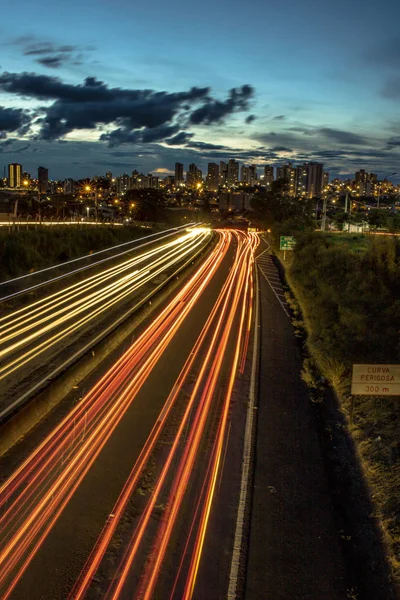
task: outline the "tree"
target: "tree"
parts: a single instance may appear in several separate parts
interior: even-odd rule
[[[368,220],[370,227],[374,229],[381,228],[385,227],[387,224],[387,215],[385,211],[374,209],[376,210],[371,210],[368,216]]]

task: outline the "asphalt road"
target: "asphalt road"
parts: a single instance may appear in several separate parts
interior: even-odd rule
[[[261,299],[261,349],[254,477],[245,595],[245,600],[342,600],[348,597],[346,574],[322,453],[315,413],[306,388],[300,376],[302,361],[293,327],[281,304],[264,277],[260,275]]]
[[[20,398],[24,398],[31,389],[41,381],[45,382],[48,374],[62,364],[98,336],[124,313],[128,311],[143,297],[148,294],[191,255],[183,256],[184,251],[189,251],[191,243],[195,253],[195,240],[182,243],[182,248],[173,247],[174,236],[152,243],[138,251],[134,249],[123,256],[84,272],[39,289],[33,303],[30,293],[26,294],[28,304],[13,310],[3,308],[7,303],[1,305],[3,311],[0,320],[0,421],[5,411]],[[135,259],[140,255],[146,258],[136,264]],[[156,249],[162,246],[163,250],[157,254]],[[17,297],[18,302],[22,302],[23,297]],[[185,230],[178,235],[185,235]]]
[[[36,554],[10,596],[13,599],[45,600],[66,599],[114,506],[119,494],[155,423],[163,405],[194,345],[233,267],[236,244],[232,244],[216,273],[169,343],[167,351],[162,354],[121,420]],[[242,418],[245,413],[245,403],[237,401],[247,384],[245,375],[238,380],[229,417],[235,416],[233,428],[235,444],[223,447],[224,473],[223,483],[218,482],[216,510],[210,526],[209,543],[199,573],[198,598],[220,598],[224,596],[229,568],[236,508],[235,496],[238,491],[240,479],[241,437],[243,432]],[[139,489],[133,499],[117,538],[105,556],[102,567],[88,592],[88,598],[103,597],[109,578],[126,543],[131,526],[139,519],[141,507],[140,498],[153,485],[152,481],[163,463],[164,449],[171,445],[175,422],[172,418],[149,465],[141,478]],[[202,439],[195,469],[198,474],[190,484],[188,495],[179,515],[177,531],[181,531],[189,526],[184,515],[192,511],[202,486],[207,464],[211,464],[213,442],[219,427],[222,396],[228,385],[227,381],[234,348],[229,339],[227,348],[218,377],[216,400],[207,417],[205,435]],[[203,352],[193,370],[173,417],[178,419],[185,407],[185,400],[196,379],[207,345],[211,341],[209,333]],[[174,564],[182,549],[182,541],[187,534],[172,538],[165,564]],[[164,568],[160,580],[170,584],[168,569]],[[234,318],[232,332],[238,329],[238,312]],[[134,573],[130,583],[131,589],[138,581]],[[153,517],[153,527],[158,518]],[[210,589],[210,578],[214,585]]]

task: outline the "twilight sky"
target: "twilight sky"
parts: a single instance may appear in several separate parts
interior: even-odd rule
[[[396,0],[382,0],[377,4],[358,0],[329,2],[318,0],[288,0],[283,4],[254,0],[245,3],[234,0],[203,0],[192,5],[182,0],[149,0],[142,4],[120,0],[41,0],[40,5],[29,0],[18,0],[18,18],[14,8],[3,9],[0,30],[0,166],[19,161],[34,176],[38,165],[48,166],[50,178],[81,177],[112,171],[114,175],[135,170],[163,173],[173,170],[175,161],[194,162],[205,170],[208,162],[232,158],[259,165],[314,160],[324,162],[331,174],[343,177],[362,167],[378,173],[380,177],[400,171],[400,3]],[[390,178],[399,182],[400,175]]]

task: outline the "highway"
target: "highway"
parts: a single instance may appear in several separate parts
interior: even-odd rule
[[[27,397],[29,389],[38,385],[38,381],[45,380],[57,365],[65,363],[67,358],[74,354],[75,348],[88,347],[100,328],[109,327],[118,316],[123,306],[132,306],[132,300],[149,291],[158,277],[165,277],[204,246],[210,238],[210,231],[205,228],[192,228],[182,232],[173,231],[154,241],[150,240],[134,249],[133,257],[131,248],[60,275],[55,276],[43,282],[30,284],[23,290],[3,296],[3,302],[10,302],[16,294],[20,303],[22,294],[29,298],[33,290],[43,292],[37,300],[30,301],[15,309],[4,310],[0,320],[0,420],[19,403],[19,397]],[[65,284],[72,276],[73,282]],[[108,266],[110,258],[114,264]],[[12,393],[13,402],[8,401]],[[92,274],[86,274],[89,267]]]
[[[239,491],[244,402],[235,402],[238,396],[245,398],[248,390],[247,367],[252,348],[254,289],[254,256],[259,240],[257,235],[221,229],[216,246],[167,303],[62,419],[53,425],[28,455],[10,472],[0,488],[0,595],[1,599],[77,598],[177,598],[222,598],[227,592]],[[87,279],[16,313],[2,325],[5,333],[3,374],[22,363],[29,367],[30,356],[62,336],[68,341],[74,334],[76,325],[124,298],[124,294],[167,266],[192,253],[204,243],[209,231],[201,229],[185,233],[160,247]],[[6,457],[0,466],[8,470]],[[238,435],[230,436],[231,427]],[[214,543],[217,530],[219,543]]]

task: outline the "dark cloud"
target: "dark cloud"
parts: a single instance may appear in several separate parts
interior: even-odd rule
[[[285,130],[302,134],[308,136],[322,136],[338,143],[354,145],[364,145],[367,143],[367,139],[363,136],[351,132],[325,127],[322,128],[293,126],[285,129]]]
[[[21,37],[14,40],[14,44],[22,47],[24,55],[32,58],[39,64],[48,68],[59,68],[66,64],[81,65],[86,52],[95,48],[87,46],[59,45],[52,42],[41,41],[37,41],[31,36]]]
[[[382,96],[389,99],[400,99],[400,77],[396,77],[387,81],[383,87],[381,93]]]
[[[249,85],[245,85],[240,88],[234,88],[230,90],[228,98],[224,101],[217,100],[210,98],[207,99],[202,106],[192,112],[188,121],[193,124],[209,124],[222,122],[227,116],[239,111],[248,110],[250,100],[254,94],[254,88]]]
[[[250,115],[245,119],[245,123],[248,124],[252,123],[257,118],[254,114]]]
[[[31,56],[44,55],[58,53],[72,53],[77,49],[73,46],[69,45],[60,46],[49,42],[36,42],[38,43],[33,43],[26,46],[23,53],[27,56]]]
[[[3,134],[11,132],[19,131],[23,127],[29,124],[30,119],[28,115],[25,111],[21,109],[7,108],[0,106],[0,134]]]
[[[286,118],[285,115],[280,115],[273,117],[273,120],[276,120],[281,121],[285,119]]]
[[[40,137],[47,140],[56,139],[74,130],[81,129],[95,129],[98,125],[116,123],[119,127],[111,134],[107,134],[102,138],[110,143],[124,143],[146,138],[149,142],[155,139],[151,132],[141,132],[139,136],[134,130],[144,128],[155,128],[165,125],[170,127],[166,132],[168,138],[178,131],[178,127],[171,128],[172,122],[181,112],[184,104],[196,104],[209,98],[209,88],[192,88],[188,91],[175,93],[113,88],[94,78],[87,78],[83,84],[77,85],[63,83],[59,78],[31,73],[14,74],[4,72],[0,77],[0,90],[22,96],[27,96],[42,100],[56,100],[51,106],[45,108],[45,116],[42,122]]]
[[[32,73],[5,73],[0,76],[0,90],[23,97],[31,97],[39,100],[54,101],[50,106],[42,107],[42,115],[37,121],[40,125],[39,139],[48,140],[58,139],[75,130],[84,129],[95,129],[101,126],[116,124],[116,128],[110,132],[102,134],[100,139],[112,146],[129,143],[150,143],[168,139],[170,146],[188,140],[190,134],[176,138],[184,122],[209,124],[221,121],[230,114],[242,110],[247,110],[249,101],[255,91],[249,86],[230,90],[228,99],[224,101],[216,100],[211,97],[209,88],[192,88],[187,91],[172,93],[149,90],[112,88],[93,77],[87,78],[83,84],[76,85],[64,83],[60,78]]]
[[[200,150],[221,150],[228,151],[229,153],[229,148],[223,145],[218,145],[210,143],[208,143],[197,141],[199,142],[191,142],[187,145],[192,148]]]
[[[164,140],[167,144],[171,146],[184,145],[188,143],[193,136],[194,134],[187,132],[183,131],[172,137],[168,138]]]
[[[65,60],[65,55],[54,55],[52,56],[47,56],[39,58],[35,61],[45,66],[51,68],[58,68],[62,66],[64,64]]]
[[[293,126],[284,129],[278,132],[273,131],[263,134],[258,134],[256,139],[265,143],[271,143],[275,145],[290,146],[293,148],[300,148],[312,150],[316,144],[326,145],[327,141],[343,145],[367,145],[369,141],[365,137],[355,133],[326,127],[320,128]]]
[[[293,151],[289,148],[282,146],[275,146],[270,149],[273,152],[291,152]]]
[[[340,143],[354,145],[365,145],[367,142],[366,138],[357,134],[350,132],[329,128],[318,128],[314,131],[316,135],[320,134],[327,138],[335,141]]]
[[[145,128],[140,130],[132,131],[123,128],[119,128],[109,133],[103,134],[100,136],[100,140],[107,142],[110,147],[114,147],[126,143],[149,143],[161,141],[172,136],[178,132],[179,127],[174,125],[161,124],[161,125],[151,128]]]
[[[400,147],[400,137],[393,137],[389,139],[387,143],[388,147],[392,148],[396,147]]]

